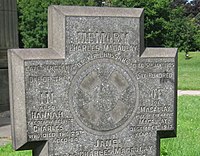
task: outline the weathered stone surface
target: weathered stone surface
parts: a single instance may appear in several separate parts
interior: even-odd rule
[[[176,135],[176,83],[177,79],[176,64],[176,49],[154,48],[144,48],[143,41],[143,9],[107,8],[52,6],[49,9],[49,49],[14,49],[9,51],[9,66],[12,121],[12,130],[14,149],[33,149],[34,155],[65,156],[144,156],[154,156],[159,155],[159,142],[161,137],[172,137]]]
[[[0,92],[0,112],[2,112],[8,110],[9,110],[9,98],[8,94],[9,96],[8,81],[8,69],[0,69],[0,85],[1,83]]]
[[[6,53],[7,49],[12,48],[17,48],[18,46],[18,37],[17,24],[18,26],[17,9],[16,0],[1,0],[0,3],[0,40],[0,61],[1,59],[5,59],[7,58],[7,54]]]
[[[4,50],[7,50],[9,48],[14,48],[18,47],[18,41],[17,20],[18,22],[17,13],[17,9],[16,0],[1,0],[0,3],[0,39],[0,53],[7,52]],[[6,55],[5,56],[6,58]]]
[[[18,37],[17,24],[18,26],[17,17],[17,9],[16,0],[0,0],[0,87],[0,112],[7,110],[9,110],[9,100],[8,87],[8,72],[7,53],[7,49],[12,48],[17,48],[18,46]]]

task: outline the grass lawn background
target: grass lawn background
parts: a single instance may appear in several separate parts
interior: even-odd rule
[[[165,139],[161,139],[161,156],[200,156],[200,112],[199,114],[200,106],[200,96],[180,96],[178,99],[178,104],[177,125],[177,137],[175,138]]]
[[[10,144],[8,144],[2,147],[0,147],[0,156],[32,156],[31,151],[15,151],[12,149],[12,145]]]
[[[189,52],[190,59],[186,60],[185,57],[185,53],[183,52],[179,52],[178,55],[178,89],[181,90],[200,90],[200,52]]]

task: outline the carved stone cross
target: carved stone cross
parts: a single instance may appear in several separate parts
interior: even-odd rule
[[[13,49],[9,51],[10,102],[11,102],[13,144],[15,149],[33,149],[34,156],[154,156],[159,155],[160,138],[167,137],[174,137],[176,133],[176,94],[177,90],[176,85],[177,77],[176,66],[176,55],[177,49],[169,48],[144,48],[143,25],[143,9],[123,8],[107,8],[85,7],[57,6],[51,6],[49,9],[48,34],[49,48],[45,49]]]

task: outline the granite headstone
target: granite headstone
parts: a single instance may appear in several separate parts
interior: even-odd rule
[[[143,9],[129,8],[108,8],[86,7],[58,6],[50,6],[49,9],[48,27],[49,44],[47,49],[13,49],[9,51],[10,98],[12,119],[12,128],[13,144],[15,149],[33,149],[34,156],[154,156],[159,155],[160,138],[176,136],[176,107],[177,55],[176,57],[177,49],[171,48],[144,48],[144,34]]]

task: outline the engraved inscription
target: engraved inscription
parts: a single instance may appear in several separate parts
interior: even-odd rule
[[[117,51],[124,52],[128,50],[134,51],[137,47],[136,44],[130,44],[129,41],[128,43],[130,34],[127,32],[76,32],[75,36],[77,37],[75,39],[71,38],[70,44],[69,46],[70,51],[84,51],[82,52],[91,51]]]
[[[88,44],[97,43],[128,43],[128,32],[77,32],[76,37],[77,35],[76,42],[79,43],[90,43]]]
[[[48,91],[41,91],[39,94],[40,98],[39,96],[40,102],[40,104],[46,104],[53,103],[54,99],[54,97],[53,99],[54,95],[53,91],[46,90]]]

